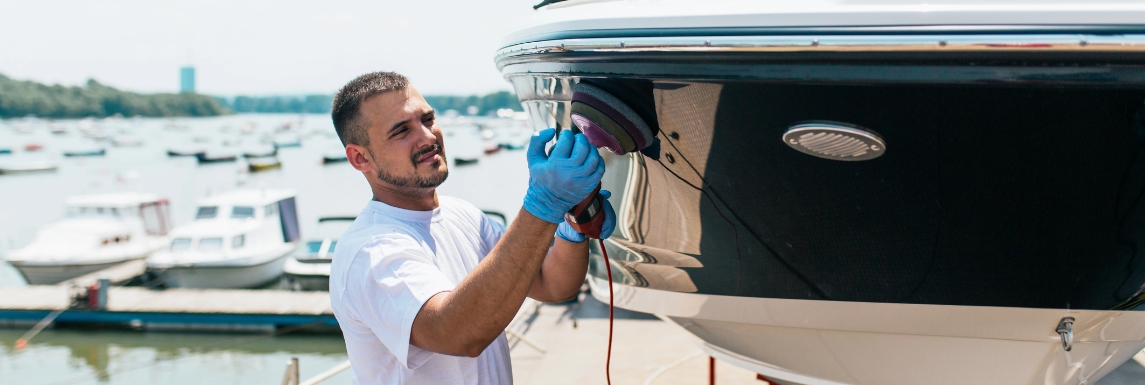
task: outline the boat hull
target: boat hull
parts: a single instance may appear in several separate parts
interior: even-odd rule
[[[117,261],[90,263],[63,263],[59,264],[41,263],[29,263],[17,261],[8,261],[24,278],[29,285],[53,285],[78,277],[114,266],[126,261],[143,258],[143,256],[132,259],[126,259]]]
[[[278,257],[256,264],[231,264],[223,265],[211,263],[178,265],[161,268],[152,268],[164,285],[173,288],[208,288],[231,289],[253,288],[266,286],[276,282],[283,275],[283,265],[286,259],[286,253]]]
[[[306,275],[285,273],[284,276],[284,284],[287,289],[299,291],[328,291],[330,286],[329,281],[329,275]]]
[[[1140,326],[1145,320],[1145,313],[1126,311],[1099,311],[818,301],[733,297],[670,292],[619,285],[614,288],[617,307],[653,313],[701,338],[703,350],[715,357],[780,381],[811,385],[862,384],[1091,384],[1145,348]],[[1072,351],[1066,352],[1054,330],[1061,317],[1076,318]],[[606,281],[593,278],[590,282],[594,295],[607,299]]]
[[[296,258],[292,257],[287,259],[283,267],[284,273],[284,284],[287,289],[306,291],[329,291],[330,259],[324,259],[319,260],[313,258],[307,259],[303,262]]]
[[[586,81],[614,91],[658,131],[660,149],[651,154],[603,154],[608,168],[602,183],[617,214],[617,230],[607,242],[607,264],[596,246],[589,280],[598,299],[607,300],[604,265],[611,269],[618,307],[657,314],[701,338],[713,355],[782,381],[811,384],[995,383],[1004,384],[1074,384],[1094,382],[1145,347],[1145,319],[1140,311],[1145,295],[1145,203],[1145,56],[1136,51],[1041,51],[997,37],[960,37],[976,43],[954,52],[909,51],[913,46],[862,46],[896,40],[898,36],[769,36],[695,37],[676,46],[672,37],[611,38],[532,42],[502,49],[498,64],[530,114],[534,128],[575,129],[570,118],[572,85]],[[882,145],[881,156],[845,162],[794,148],[784,135],[808,122],[828,122],[858,129]],[[1066,353],[1055,330],[1065,317],[1076,318],[1074,349]]]

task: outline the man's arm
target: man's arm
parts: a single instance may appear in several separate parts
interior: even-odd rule
[[[460,356],[476,357],[507,327],[532,287],[547,253],[557,225],[538,218],[523,208],[497,244],[484,259],[453,291],[438,293],[427,301],[414,319],[410,339],[411,344],[420,348],[438,353]]]
[[[527,296],[541,302],[560,302],[572,299],[578,294],[587,271],[589,244],[593,240],[577,243],[570,242],[557,237],[545,258],[540,271]]]

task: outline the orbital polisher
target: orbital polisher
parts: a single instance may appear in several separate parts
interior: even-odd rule
[[[598,148],[605,148],[618,155],[639,151],[657,160],[659,156],[659,142],[653,127],[634,109],[615,95],[600,87],[582,81],[573,87],[571,119],[592,145]],[[578,232],[590,238],[599,239],[604,221],[604,198],[599,193],[601,187],[599,184],[589,196],[565,214],[566,222]],[[613,92],[622,94],[633,93],[622,87],[613,87]],[[649,111],[644,111],[644,115],[648,115]],[[654,114],[648,118],[655,119]]]

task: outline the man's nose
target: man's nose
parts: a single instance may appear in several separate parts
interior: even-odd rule
[[[421,136],[418,141],[419,147],[432,144],[437,142],[437,138],[433,130],[433,126],[429,126],[422,124],[420,128],[419,132]]]

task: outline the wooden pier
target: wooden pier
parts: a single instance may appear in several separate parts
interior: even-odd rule
[[[326,292],[302,292],[271,290],[178,289],[154,290],[138,287],[108,287],[106,305],[101,311],[73,307],[73,289],[67,285],[0,288],[0,326],[24,326],[34,324],[55,311],[64,310],[55,320],[56,325],[121,327],[142,330],[244,332],[273,332],[282,328],[303,328],[307,331],[322,332],[338,332],[337,324]]]

